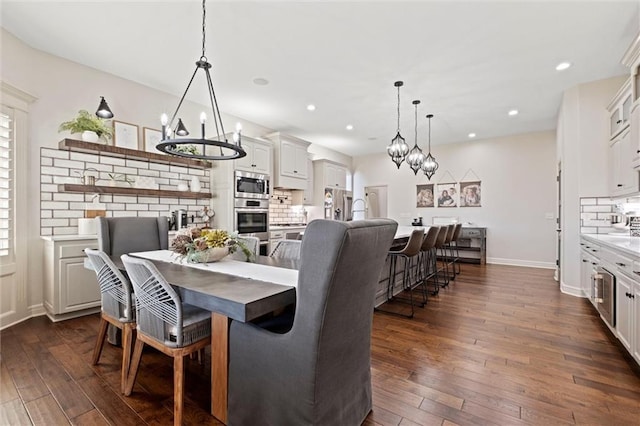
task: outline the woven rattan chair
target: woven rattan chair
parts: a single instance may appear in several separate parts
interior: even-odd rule
[[[250,260],[256,260],[259,255],[259,250],[260,242],[259,238],[250,236],[244,236],[239,238],[245,245],[249,251],[251,251],[253,255]],[[242,250],[238,248],[235,252],[230,255],[232,259],[240,261],[247,261],[247,258],[245,254]]]
[[[133,292],[131,284],[104,252],[87,248],[85,251],[96,274],[101,293],[101,320],[98,335],[93,353],[92,361],[93,365],[98,364],[109,324],[122,330],[122,345],[121,392],[125,392],[125,386],[131,358],[131,350],[135,336],[135,313],[132,301]]]
[[[210,344],[211,322],[210,312],[182,302],[180,297],[150,261],[123,255],[122,260],[133,285],[136,301],[137,327],[137,337],[125,390],[125,396],[131,394],[137,375],[144,345],[147,344],[174,359],[174,425],[182,424],[184,391],[184,357],[201,349]]]
[[[295,260],[300,258],[300,249],[302,241],[300,240],[289,240],[285,239],[277,242],[276,246],[275,246],[270,255],[270,257],[281,259],[291,259]]]

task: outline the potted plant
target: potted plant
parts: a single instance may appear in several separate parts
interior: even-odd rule
[[[246,246],[236,233],[228,233],[227,231],[219,229],[201,229],[196,227],[192,227],[179,231],[172,244],[171,248],[181,260],[185,259],[190,263],[204,263],[215,262],[220,260],[229,254],[239,250],[243,251],[247,261],[251,261],[253,254]]]
[[[103,139],[106,143],[113,134],[113,129],[106,124],[106,120],[99,118],[85,110],[80,110],[77,117],[72,120],[64,122],[59,126],[59,132],[69,131],[73,134],[82,133],[82,140],[89,142],[98,142],[98,139]]]

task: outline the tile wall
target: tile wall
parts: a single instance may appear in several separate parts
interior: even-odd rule
[[[79,175],[86,169],[93,168],[97,170],[98,178],[97,185],[108,185],[109,179],[108,173],[124,174],[128,177],[134,179],[139,176],[152,178],[158,185],[159,190],[177,190],[178,183],[188,183],[194,175],[200,180],[202,192],[210,192],[210,171],[197,168],[159,164],[147,161],[132,160],[45,148],[41,148],[40,154],[41,208],[41,235],[77,235],[78,218],[84,217],[85,204],[91,202],[93,194],[87,193],[67,193],[58,191],[58,184],[70,183],[81,184]],[[187,210],[190,224],[192,214],[196,222],[204,206],[210,206],[210,199],[188,199],[104,194],[99,196],[99,202],[105,204],[107,217],[137,216],[146,217],[171,216],[172,211],[180,209]],[[120,181],[119,185],[130,186]]]
[[[580,198],[581,210],[581,233],[594,234],[607,234],[611,232],[619,232],[619,230],[612,228],[610,222],[612,213],[616,213],[616,204],[620,202],[613,201],[609,198],[600,197],[592,198]]]
[[[269,212],[269,220],[270,224],[275,225],[285,223],[306,223],[307,219],[305,215],[305,209],[300,206],[292,206],[292,192],[278,189],[274,189],[270,199]]]

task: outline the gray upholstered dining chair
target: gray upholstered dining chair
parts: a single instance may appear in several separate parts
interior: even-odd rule
[[[144,259],[123,255],[122,260],[133,286],[136,301],[137,335],[124,393],[127,397],[131,394],[137,375],[145,343],[174,359],[174,425],[181,425],[184,405],[184,357],[202,349],[211,343],[211,313],[207,311],[182,302],[179,295],[160,273],[152,262]]]
[[[300,257],[301,240],[292,240],[284,239],[277,242],[276,245],[270,253],[270,257],[281,259],[299,259]]]
[[[98,249],[112,257],[135,252],[168,249],[168,219],[165,215],[156,218],[138,217],[98,217],[97,231],[98,235]],[[117,328],[109,327],[107,340],[112,344],[119,344],[120,338]]]
[[[100,250],[111,256],[119,256],[130,253],[155,250],[168,249],[168,217],[161,216],[156,218],[138,217],[98,217],[98,245]]]
[[[271,332],[254,324],[232,321],[229,336],[229,369],[228,424],[232,426],[253,425],[360,425],[372,408],[370,349],[372,321],[375,293],[386,255],[393,241],[397,226],[396,222],[387,218],[348,222],[321,220],[312,221],[306,229],[302,242],[296,306],[292,327],[285,334]]]
[[[133,290],[130,282],[120,271],[109,257],[104,252],[86,248],[85,252],[96,274],[101,293],[101,320],[98,335],[92,357],[92,365],[98,365],[109,323],[122,331],[121,393],[125,393],[125,385],[130,363],[132,346],[135,339],[135,308],[133,302]]]

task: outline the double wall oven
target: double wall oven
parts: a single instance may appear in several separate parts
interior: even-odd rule
[[[240,235],[254,236],[260,238],[260,255],[267,255],[269,235],[269,176],[265,175],[241,171],[235,171],[234,182],[234,227]]]

